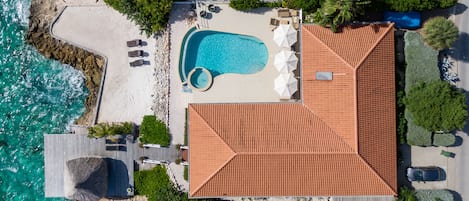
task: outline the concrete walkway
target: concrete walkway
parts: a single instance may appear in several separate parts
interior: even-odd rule
[[[451,58],[457,62],[455,62],[460,80],[458,86],[466,91],[467,100],[469,100],[468,92],[469,90],[469,13],[468,9],[469,5],[469,0],[460,0],[459,5],[454,9],[455,17],[453,18],[460,31],[460,37],[452,49]],[[449,184],[449,188],[454,190],[460,194],[460,197],[456,200],[469,200],[469,172],[468,174],[469,166],[469,121],[467,121],[464,130],[456,134],[463,141],[461,146],[449,149],[454,152],[456,155],[455,159],[452,165],[454,167],[450,170],[454,172],[454,178],[453,182]]]

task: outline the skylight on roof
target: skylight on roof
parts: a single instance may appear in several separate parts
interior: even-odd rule
[[[316,72],[316,80],[332,80],[333,78],[333,73],[331,72]]]

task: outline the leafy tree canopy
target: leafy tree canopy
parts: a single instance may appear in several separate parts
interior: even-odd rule
[[[318,24],[322,26],[330,26],[333,32],[338,32],[338,27],[346,23],[350,22],[359,15],[362,15],[364,11],[364,6],[370,3],[372,1],[362,0],[325,0],[322,5],[321,8],[316,11],[313,15],[313,21]]]
[[[173,1],[171,0],[104,0],[105,3],[121,13],[127,15],[128,19],[132,20],[140,27],[141,31],[147,34],[148,36],[163,29],[168,21]]]
[[[421,11],[430,10],[438,8],[448,8],[455,5],[457,2],[457,0],[378,0],[378,2],[380,2],[384,1],[387,6],[392,10],[401,12],[412,11]]]
[[[430,131],[450,131],[456,129],[462,129],[467,119],[466,103],[465,105],[466,97],[462,91],[454,88],[448,83],[443,81],[435,81],[428,84],[421,82],[412,87],[405,100],[406,107],[409,111],[414,120],[414,123]]]
[[[436,17],[429,20],[424,24],[423,29],[423,36],[424,40],[428,45],[437,50],[448,49],[457,39],[459,34],[459,30],[453,22],[443,17]]]
[[[157,120],[156,116],[152,115],[148,115],[143,117],[142,123],[140,127],[140,137],[141,135],[140,141],[143,143],[155,144],[159,144],[162,146],[168,146],[170,142],[170,138],[168,130],[166,126],[162,121],[158,120]]]

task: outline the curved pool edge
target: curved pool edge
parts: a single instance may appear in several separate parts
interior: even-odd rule
[[[178,71],[182,84],[186,84],[187,82],[187,77],[184,72],[185,72],[184,63],[186,54],[187,44],[188,44],[187,42],[193,34],[197,32],[197,30],[196,26],[194,26],[188,30],[184,36],[182,41],[180,51],[179,58],[179,62]]]
[[[209,70],[203,67],[194,67],[189,73],[186,80],[189,87],[192,89],[202,92],[206,91],[211,88],[211,87],[213,83],[213,77]],[[207,85],[205,87],[199,88],[193,85],[191,81],[192,75],[198,70],[200,70],[207,75],[208,81]]]

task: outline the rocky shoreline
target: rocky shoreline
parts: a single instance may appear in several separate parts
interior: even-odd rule
[[[72,66],[83,73],[85,77],[86,86],[89,93],[85,101],[85,113],[75,122],[78,124],[87,125],[91,125],[94,119],[98,95],[102,76],[102,72],[104,68],[105,62],[104,58],[100,56],[52,37],[49,28],[54,18],[60,10],[55,0],[32,0],[30,8],[29,30],[27,36],[27,42],[33,46],[43,55],[47,58],[57,60],[64,64]]]

